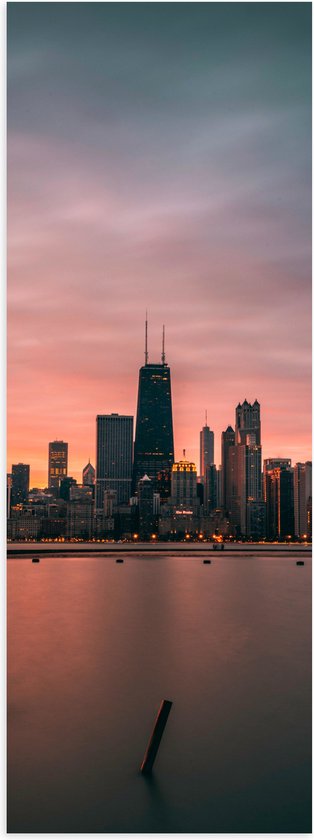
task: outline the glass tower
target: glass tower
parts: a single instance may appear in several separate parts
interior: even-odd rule
[[[97,452],[96,475],[96,510],[102,510],[104,503],[104,493],[109,490],[117,492],[117,505],[128,504],[131,494],[133,435],[133,417],[128,415],[111,414],[111,415],[97,415]]]
[[[140,368],[139,375],[139,381],[133,474],[133,492],[137,491],[138,482],[145,474],[154,482],[154,490],[157,483],[157,476],[163,471],[170,471],[174,462],[174,451],[170,369],[165,360],[164,343],[164,332],[163,338],[162,363],[148,364],[147,341],[145,348],[145,365]]]

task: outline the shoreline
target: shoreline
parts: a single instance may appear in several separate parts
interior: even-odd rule
[[[225,543],[223,551],[221,549],[221,544],[217,544],[217,548],[213,548],[213,542],[194,544],[176,542],[140,543],[105,543],[101,544],[95,543],[42,543],[38,542],[18,543],[7,543],[7,557],[21,555],[29,556],[34,554],[51,555],[65,554],[69,556],[79,554],[97,554],[128,553],[162,553],[167,554],[182,553],[191,555],[196,554],[209,553],[221,556],[237,553],[284,554],[306,553],[308,555],[312,553],[312,544],[291,543],[287,544],[273,543]]]

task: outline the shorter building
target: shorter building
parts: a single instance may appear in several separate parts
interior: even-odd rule
[[[226,430],[222,432],[221,439],[221,507],[230,514],[231,508],[231,501],[234,494],[233,483],[234,485],[234,462],[235,440],[235,433],[232,427],[229,425]]]
[[[117,520],[117,528],[116,532],[118,538],[132,539],[134,535],[139,533],[138,505],[132,504],[126,505],[119,505],[118,508],[116,522]]]
[[[212,510],[209,514],[202,516],[200,522],[200,531],[206,539],[211,539],[218,535],[225,537],[230,535],[230,523],[228,519],[225,515],[223,509],[217,508],[216,510]]]
[[[61,480],[67,476],[68,468],[68,443],[56,440],[49,443],[48,462],[48,487],[54,489],[58,494]]]
[[[117,491],[106,490],[104,493],[104,498],[103,511],[96,511],[94,534],[97,537],[113,539],[119,537],[118,507],[117,506]]]
[[[264,490],[266,509],[266,531],[267,539],[272,540],[283,540],[288,538],[292,539],[294,535],[294,498],[293,471],[287,458],[285,463],[282,459],[281,465],[270,469],[268,458],[268,464],[264,465]]]
[[[67,534],[67,522],[66,517],[55,517],[51,516],[41,520],[41,529],[40,536],[45,539],[52,539],[65,538]]]
[[[185,456],[185,449],[183,452],[183,459],[173,464],[171,476],[171,502],[173,506],[178,507],[182,506],[186,508],[194,507],[192,506],[197,504],[197,472],[195,463],[188,461]]]
[[[205,471],[204,492],[204,513],[207,514],[213,510],[217,509],[218,505],[217,480],[217,470],[215,464],[210,464],[212,465],[207,466]]]
[[[146,474],[138,483],[138,504],[139,526],[139,535],[141,540],[146,540],[151,538],[152,534],[156,532],[156,516],[154,512],[154,504],[156,507],[156,503],[154,489],[154,483]]]
[[[159,470],[157,474],[156,481],[156,491],[160,497],[161,504],[168,502],[169,498],[171,495],[171,468],[167,468]]]
[[[10,498],[11,506],[27,503],[29,494],[30,466],[22,463],[12,465],[12,472],[11,491]]]
[[[266,503],[266,482],[267,474],[271,472],[275,469],[291,469],[291,458],[268,458],[264,459],[263,466],[263,498]]]
[[[312,539],[312,495],[308,497],[307,506],[307,538],[310,542]]]
[[[117,491],[113,490],[105,490],[104,493],[104,513],[105,517],[114,518],[117,512]]]
[[[91,540],[93,535],[94,519],[94,506],[92,498],[86,498],[84,499],[73,499],[68,502],[67,507],[67,536],[70,538],[79,538],[85,540]]]
[[[41,529],[41,520],[39,516],[35,516],[31,511],[21,509],[14,512],[14,516],[7,520],[7,538],[14,541],[31,540],[37,540],[40,535]]]
[[[69,497],[69,501],[81,501],[83,502],[87,500],[89,501],[93,501],[93,488],[88,485],[80,485],[75,482],[70,488]]]
[[[311,530],[311,516],[312,494],[312,462],[308,462],[302,463],[296,463],[294,467],[294,524],[295,536],[300,539],[309,539]]]
[[[247,502],[247,519],[246,536],[254,541],[264,540],[266,536],[266,507],[265,502],[261,500],[249,499]]]
[[[96,473],[95,469],[92,465],[89,460],[88,464],[85,466],[82,472],[82,481],[83,485],[93,486],[95,485]]]
[[[6,518],[9,519],[11,514],[11,501],[12,481],[12,474],[8,472],[7,476],[7,480],[6,507]]]
[[[69,501],[70,497],[70,491],[72,487],[77,485],[76,481],[73,477],[67,476],[60,480],[59,492],[60,498],[64,500],[65,501]]]

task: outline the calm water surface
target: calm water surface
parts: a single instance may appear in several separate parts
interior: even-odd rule
[[[28,559],[8,560],[8,831],[13,832],[311,832],[311,560],[306,556],[304,567],[296,567],[293,557],[217,557],[204,566],[201,557],[126,556],[121,566],[111,557],[45,558],[36,566]],[[159,704],[164,697],[174,702],[150,781],[138,772]]]

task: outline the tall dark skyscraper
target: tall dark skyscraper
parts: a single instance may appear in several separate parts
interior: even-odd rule
[[[279,462],[278,466],[270,468],[271,458],[264,462],[264,480],[266,511],[266,535],[268,539],[284,539],[288,536],[292,537],[294,533],[294,473],[291,467],[291,460],[289,465],[289,459],[277,459]],[[276,463],[275,459],[272,460]]]
[[[229,425],[226,430],[222,432],[221,439],[221,457],[222,485],[221,489],[222,503],[223,510],[231,513],[232,486],[232,468],[234,465],[234,457],[235,435],[233,428]]]
[[[296,463],[294,467],[294,528],[295,536],[303,538],[310,533],[309,524],[309,515],[311,515],[312,491],[312,462],[308,462],[302,463]]]
[[[214,463],[214,433],[207,424],[207,411],[206,416],[205,425],[202,429],[200,433],[200,473],[201,481],[205,482],[206,472],[206,468]]]
[[[170,369],[165,360],[164,329],[163,337],[161,363],[152,364],[148,362],[147,337],[147,320],[145,326],[145,364],[139,370],[139,381],[136,429],[134,455],[133,478],[133,492],[136,492],[138,482],[146,473],[153,482],[155,488],[158,474],[164,470],[171,470],[174,460],[173,424],[172,419],[171,386]]]
[[[250,435],[255,437],[255,445],[261,445],[261,432],[260,409],[260,405],[257,400],[252,404],[248,403],[246,399],[241,406],[240,402],[236,408],[235,441],[236,445],[246,444],[248,443],[247,436]]]
[[[128,503],[131,495],[133,436],[133,416],[113,414],[110,415],[97,415],[97,450],[96,473],[96,510],[103,510],[105,490],[117,491],[117,505]]]
[[[252,405],[246,401],[236,407],[235,432],[233,497],[231,503],[231,516],[232,524],[239,530],[242,535],[258,538],[265,536],[265,504],[262,498],[262,470],[261,459],[262,455],[261,438],[260,405],[256,399]],[[232,446],[229,451],[230,459],[232,455]]]

